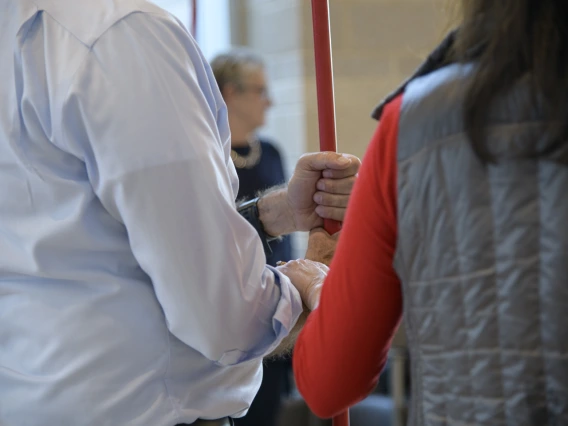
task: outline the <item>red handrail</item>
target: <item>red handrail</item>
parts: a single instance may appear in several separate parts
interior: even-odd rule
[[[320,147],[320,151],[337,151],[335,115],[335,107],[333,81],[333,73],[331,49],[331,42],[329,16],[329,4],[328,0],[312,0],[312,11],[316,80]],[[328,233],[333,234],[337,232],[341,229],[341,223],[333,220],[324,220],[324,227]],[[343,426],[343,424],[337,424]]]
[[[330,24],[329,17],[329,0],[311,0],[312,12],[314,44],[316,79],[320,144],[320,151],[336,151],[337,147],[333,77]],[[349,426],[349,411],[347,410],[333,418],[333,426]],[[327,219],[323,225],[328,233],[333,234],[341,230],[341,223]]]
[[[337,145],[335,117],[335,106],[333,82],[333,75],[329,13],[329,0],[311,0],[312,13],[317,94],[320,151],[337,151]],[[333,418],[333,426],[349,426],[349,415],[348,410]],[[341,223],[327,219],[323,225],[328,233],[333,234],[341,230]]]

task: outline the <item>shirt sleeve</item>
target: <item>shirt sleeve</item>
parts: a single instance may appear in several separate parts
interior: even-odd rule
[[[401,100],[400,96],[388,106],[365,156],[350,202],[335,256],[321,294],[320,305],[310,316],[296,343],[293,362],[296,381],[299,390],[314,413],[323,418],[332,417],[363,399],[375,388],[380,373],[385,364],[392,339],[401,319],[402,309],[402,299],[400,283],[393,266],[397,232],[396,213],[396,159],[399,113]]]
[[[163,308],[169,330],[179,339],[211,360],[222,365],[231,365],[263,356],[274,349],[293,326],[302,310],[301,297],[286,277],[266,266],[262,245],[255,230],[237,213],[234,202],[238,181],[230,157],[230,138],[226,109],[210,69],[194,41],[178,22],[166,15],[134,13],[114,25],[92,47],[70,86],[63,108],[64,148],[85,161],[89,180],[99,201],[115,222],[123,225],[133,254],[151,280],[158,300]]]

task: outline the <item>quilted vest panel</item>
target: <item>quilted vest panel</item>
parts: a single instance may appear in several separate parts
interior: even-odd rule
[[[410,426],[466,426],[470,425],[537,426],[568,425],[568,167],[555,162],[554,158],[520,159],[514,155],[529,144],[548,144],[544,119],[538,108],[523,108],[528,94],[522,82],[489,112],[487,135],[491,151],[504,157],[497,165],[483,165],[475,155],[464,133],[461,107],[472,66],[449,65],[412,81],[405,88],[400,120],[398,148],[398,210],[399,232],[395,266],[403,283],[406,332],[412,360],[412,402]]]

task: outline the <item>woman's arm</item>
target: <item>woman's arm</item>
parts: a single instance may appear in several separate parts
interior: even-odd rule
[[[396,203],[396,182],[397,170],[396,159],[399,113],[401,101],[400,96],[387,106],[380,124],[368,149],[348,207],[346,219],[329,275],[324,284],[319,307],[311,314],[297,341],[294,352],[294,373],[299,390],[315,414],[325,418],[334,416],[367,396],[375,387],[380,373],[386,361],[391,341],[400,321],[402,312],[402,297],[400,283],[393,266],[397,232]]]

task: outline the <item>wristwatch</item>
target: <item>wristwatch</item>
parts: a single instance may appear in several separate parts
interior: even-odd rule
[[[278,239],[278,237],[273,237],[266,233],[263,226],[259,216],[258,205],[259,197],[258,197],[240,204],[237,208],[238,213],[242,216],[254,227],[258,234],[262,242],[266,257],[272,254],[272,249],[268,243]]]

